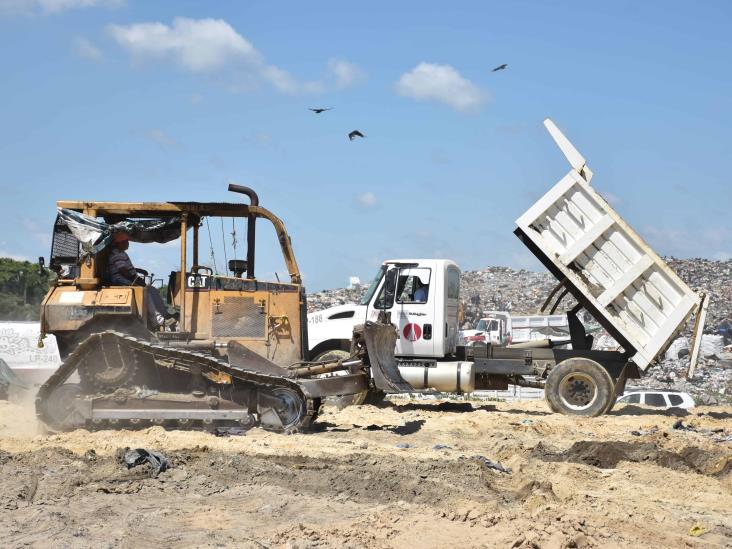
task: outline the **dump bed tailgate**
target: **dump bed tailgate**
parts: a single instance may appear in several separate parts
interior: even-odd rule
[[[668,346],[690,316],[701,308],[702,297],[690,289],[590,185],[592,174],[585,164],[585,160],[549,119],[545,124],[572,166],[572,170],[516,221],[519,229],[552,264],[551,272],[563,276],[575,295],[579,291],[588,303],[592,312],[602,316],[599,321],[631,346],[631,360],[643,370]]]

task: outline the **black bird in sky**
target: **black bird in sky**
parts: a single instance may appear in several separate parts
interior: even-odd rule
[[[349,140],[353,141],[355,137],[359,137],[363,138],[366,136],[363,134],[358,130],[352,130],[348,135]]]
[[[328,111],[334,109],[331,107],[327,107],[329,108],[309,108],[309,110],[310,110],[316,114],[320,114],[323,112]]]
[[[505,70],[506,69],[508,65],[506,64],[502,64],[491,70],[494,72],[501,70]]]

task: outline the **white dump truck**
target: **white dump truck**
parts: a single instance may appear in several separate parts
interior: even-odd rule
[[[544,125],[569,162],[571,170],[517,220],[514,233],[559,281],[546,300],[554,312],[568,293],[579,303],[565,313],[572,349],[555,347],[549,338],[516,348],[492,345],[458,346],[459,268],[450,260],[392,260],[383,263],[360,305],[346,305],[308,314],[308,334],[312,359],[322,359],[333,353],[347,358],[353,326],[389,315],[398,332],[394,375],[373,380],[368,392],[372,397],[383,393],[444,391],[469,393],[476,390],[506,389],[509,384],[543,388],[549,405],[555,411],[573,415],[595,416],[608,412],[624,390],[627,379],[637,378],[661,355],[693,315],[695,319],[692,338],[690,375],[696,365],[706,312],[707,296],[692,291],[591,186],[592,174],[585,160],[549,118]],[[622,346],[618,351],[592,350],[592,339],[577,316],[583,308]]]

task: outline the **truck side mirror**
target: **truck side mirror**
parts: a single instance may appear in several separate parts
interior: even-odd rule
[[[387,270],[385,278],[383,293],[383,299],[381,302],[381,308],[384,310],[392,308],[395,296],[399,270],[400,269],[395,268]]]
[[[47,274],[45,268],[45,259],[43,256],[39,256],[38,260],[39,270],[39,276],[43,277]]]

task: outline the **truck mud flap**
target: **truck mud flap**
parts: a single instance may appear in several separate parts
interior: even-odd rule
[[[366,322],[364,329],[364,336],[375,387],[387,393],[414,392],[413,387],[402,378],[394,353],[397,337],[395,327],[391,324]]]

